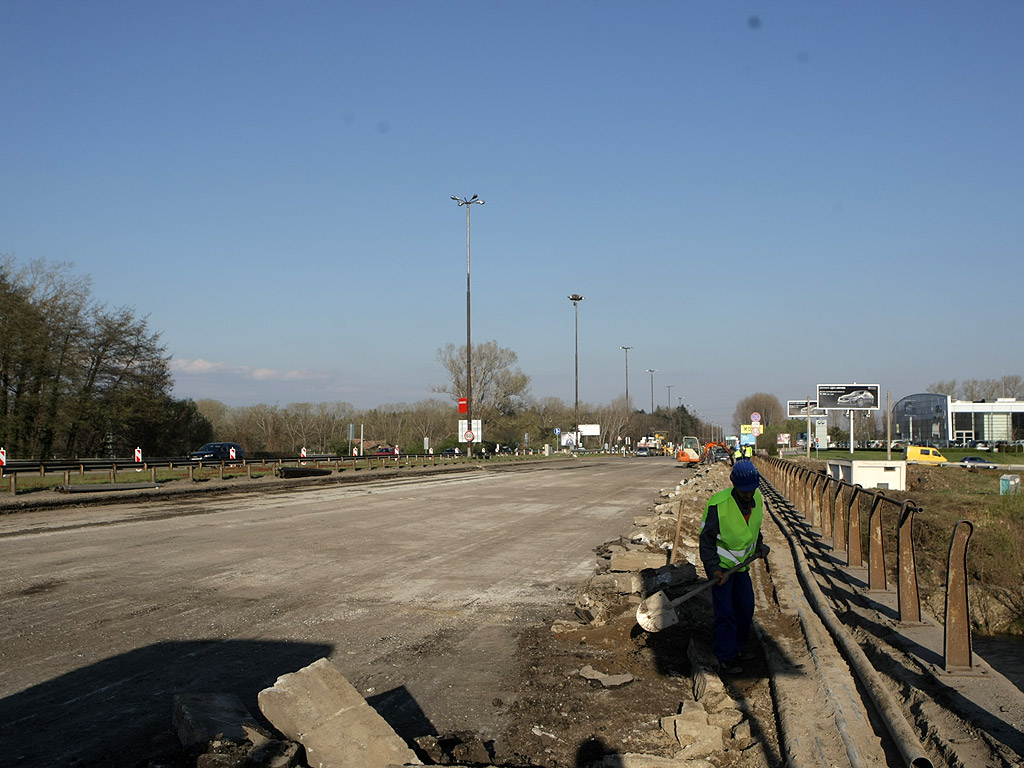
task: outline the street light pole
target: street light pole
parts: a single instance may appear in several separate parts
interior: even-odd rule
[[[466,367],[467,432],[473,432],[472,409],[471,345],[471,312],[470,269],[470,205],[485,203],[475,195],[468,199],[451,196],[452,200],[456,201],[459,206],[465,206],[466,210],[467,230],[467,331]],[[467,457],[472,457],[472,448],[473,440],[468,440],[467,445]]]
[[[574,414],[575,426],[574,435],[574,450],[579,450],[581,441],[579,436],[578,395],[578,303],[585,298],[581,295],[575,293],[567,297],[573,303],[575,320],[575,409]]]
[[[629,408],[628,378],[628,351],[634,347],[631,346],[620,346],[620,349],[624,351],[625,355],[625,398],[627,411]]]
[[[656,369],[645,369],[650,374],[651,384],[651,415],[653,416],[655,410],[654,405],[654,392],[653,373],[658,371]]]
[[[668,395],[667,409],[671,412],[671,391],[674,385],[667,385]]]

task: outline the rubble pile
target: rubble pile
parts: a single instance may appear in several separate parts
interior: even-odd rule
[[[175,725],[183,745],[195,756],[197,768],[278,768],[348,766],[367,768],[406,768],[424,765],[419,756],[436,765],[486,767],[494,757],[487,743],[469,733],[417,738],[414,752],[325,657],[300,670],[283,676],[257,696],[261,712],[279,733],[272,735],[257,725],[235,696],[178,697],[175,703]],[[558,620],[550,627],[553,633],[571,632],[623,619],[623,602],[633,611],[641,599],[663,589],[697,583],[699,545],[696,536],[708,497],[728,483],[729,466],[720,464],[703,466],[673,489],[661,489],[648,514],[635,517],[633,533],[597,548],[597,572],[576,592],[575,621]],[[707,758],[724,751],[751,752],[752,765],[764,764],[755,754],[761,748],[742,705],[729,696],[717,672],[718,664],[710,650],[691,638],[685,652],[691,666],[689,692],[676,711],[660,717],[660,729],[679,746],[673,758],[642,754],[617,754],[608,765],[623,766],[713,768]],[[609,674],[586,664],[575,674],[606,689],[636,684],[631,673]]]

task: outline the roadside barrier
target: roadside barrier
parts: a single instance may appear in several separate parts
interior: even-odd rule
[[[914,501],[889,498],[880,491],[867,489],[789,460],[775,457],[756,457],[759,468],[767,481],[779,491],[804,518],[810,526],[819,529],[823,538],[831,538],[833,554],[844,555],[848,567],[864,567],[861,524],[866,515],[868,548],[867,565],[869,590],[887,591],[888,587],[884,554],[886,537],[883,522],[884,510],[896,517],[898,622],[917,625],[922,622],[913,534],[914,515],[922,510]],[[973,662],[971,644],[967,568],[967,547],[974,527],[968,520],[961,520],[954,526],[946,569],[946,593],[944,627],[944,667],[947,672],[970,670]]]
[[[36,478],[61,477],[64,484],[57,489],[68,490],[74,485],[95,485],[102,482],[125,485],[128,472],[135,481],[139,472],[146,472],[151,483],[173,479],[195,481],[202,479],[257,479],[278,474],[282,466],[328,468],[338,473],[361,472],[385,469],[398,470],[467,464],[486,465],[541,459],[540,453],[476,455],[472,456],[438,454],[399,454],[352,456],[330,454],[270,456],[252,459],[191,460],[186,457],[150,458],[143,462],[135,462],[128,458],[55,460],[47,461],[8,460],[0,469],[0,480],[6,481],[7,490],[12,496],[51,488]]]

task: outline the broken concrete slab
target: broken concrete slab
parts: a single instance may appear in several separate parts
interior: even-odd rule
[[[595,768],[715,768],[714,764],[702,759],[695,759],[684,762],[674,757],[668,758],[637,753],[627,753],[620,755],[609,755],[604,757],[601,762],[593,764]]]
[[[628,594],[634,591],[634,575],[630,573],[620,572],[599,573],[592,577],[591,584],[595,590],[623,594]]]
[[[645,597],[670,587],[685,584],[694,583],[698,578],[695,567],[689,563],[675,563],[668,565],[664,565],[651,569],[644,569],[631,575],[631,582],[632,592]]]
[[[654,553],[650,552],[624,552],[612,554],[609,567],[611,571],[626,572],[638,571],[648,568],[657,568],[665,564],[666,556],[663,552]]]
[[[668,716],[661,719],[661,726],[663,730],[678,741],[688,757],[705,757],[716,752],[724,750],[723,728],[705,723],[695,722],[682,715]]]
[[[198,693],[174,695],[172,721],[181,744],[186,747],[202,745],[219,738],[235,741],[243,741],[247,739],[247,734],[243,727],[244,723],[251,722],[254,718],[238,697],[229,693]]]
[[[327,658],[323,658],[302,669],[279,677],[273,686],[260,692],[258,698],[260,709],[270,722],[289,739],[300,742],[306,748],[306,759],[311,768],[339,768],[358,765],[362,768],[385,768],[393,764],[422,765],[416,755]]]
[[[634,678],[631,674],[627,673],[612,675],[600,672],[589,665],[585,665],[580,671],[580,675],[586,679],[599,681],[604,687],[609,688],[617,687],[631,682]]]

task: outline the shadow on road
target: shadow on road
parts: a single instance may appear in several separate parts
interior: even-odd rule
[[[112,657],[0,699],[0,764],[13,766],[46,765],[83,765],[107,768],[128,768],[142,761],[176,752],[181,748],[172,725],[173,696],[180,693],[234,693],[256,718],[260,718],[256,699],[259,691],[272,685],[279,676],[301,668],[331,653],[331,645],[269,641],[203,640],[183,642],[163,642]]]

